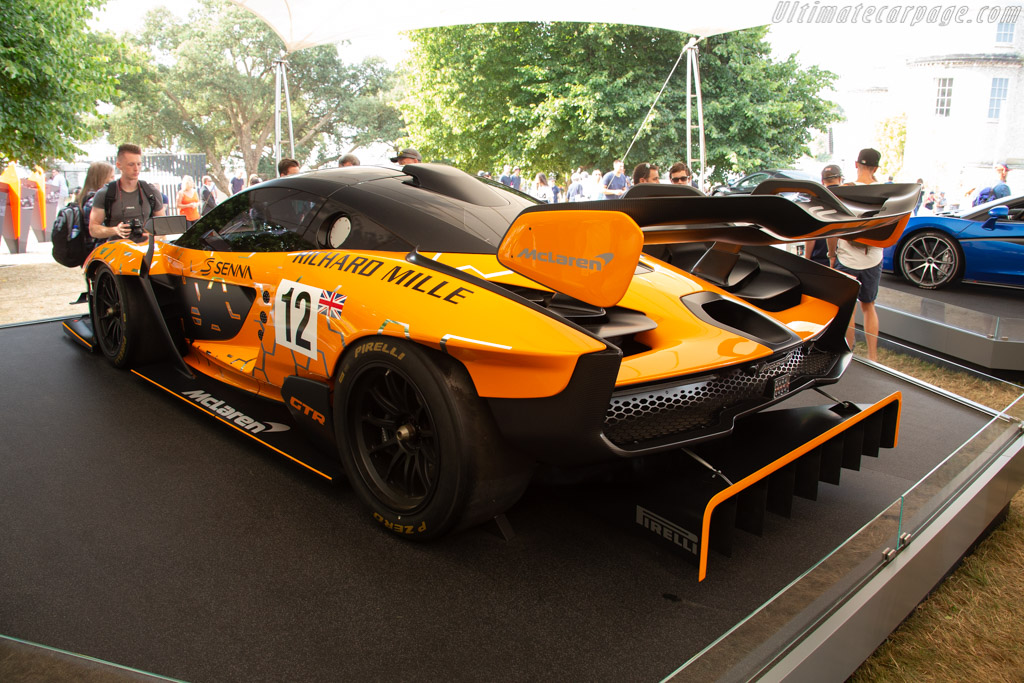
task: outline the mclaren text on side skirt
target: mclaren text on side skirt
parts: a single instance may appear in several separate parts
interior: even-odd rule
[[[247,431],[256,434],[266,431],[271,432],[284,431],[291,429],[286,425],[274,422],[262,422],[250,417],[228,405],[224,401],[220,400],[201,390],[183,391],[182,395],[207,409],[211,412]]]

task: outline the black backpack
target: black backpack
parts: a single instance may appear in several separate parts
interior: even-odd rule
[[[87,215],[76,202],[71,202],[59,210],[51,229],[52,255],[55,261],[67,267],[80,267],[84,262],[92,249]]]
[[[993,201],[998,198],[992,187],[984,187],[979,193],[977,197],[973,200],[972,206],[976,206]]]
[[[212,190],[205,185],[202,185],[202,196],[203,204],[201,210],[201,215],[205,216],[205,215],[217,207],[216,198]]]

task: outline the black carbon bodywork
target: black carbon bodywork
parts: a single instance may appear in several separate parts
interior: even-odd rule
[[[246,320],[256,295],[255,288],[220,282],[189,277],[185,277],[177,288],[186,331],[186,337],[195,340],[226,340],[235,337],[240,331]]]

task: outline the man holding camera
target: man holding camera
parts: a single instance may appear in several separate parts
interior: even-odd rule
[[[133,144],[123,144],[118,148],[116,166],[122,175],[99,190],[94,197],[89,226],[91,237],[101,240],[131,237],[134,227],[137,235],[142,235],[142,229],[151,216],[164,216],[165,211],[159,190],[138,178],[142,167],[142,153],[140,148]]]

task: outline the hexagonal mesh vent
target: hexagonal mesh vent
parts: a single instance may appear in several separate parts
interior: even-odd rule
[[[772,399],[773,379],[788,374],[792,383],[808,378],[825,376],[839,355],[807,347],[799,348],[764,361],[753,374],[738,367],[671,385],[662,384],[644,389],[633,387],[614,393],[604,419],[604,433],[614,443],[620,446],[671,435],[684,436],[686,432],[707,428],[716,425],[723,411],[748,401],[761,399],[764,403]]]

